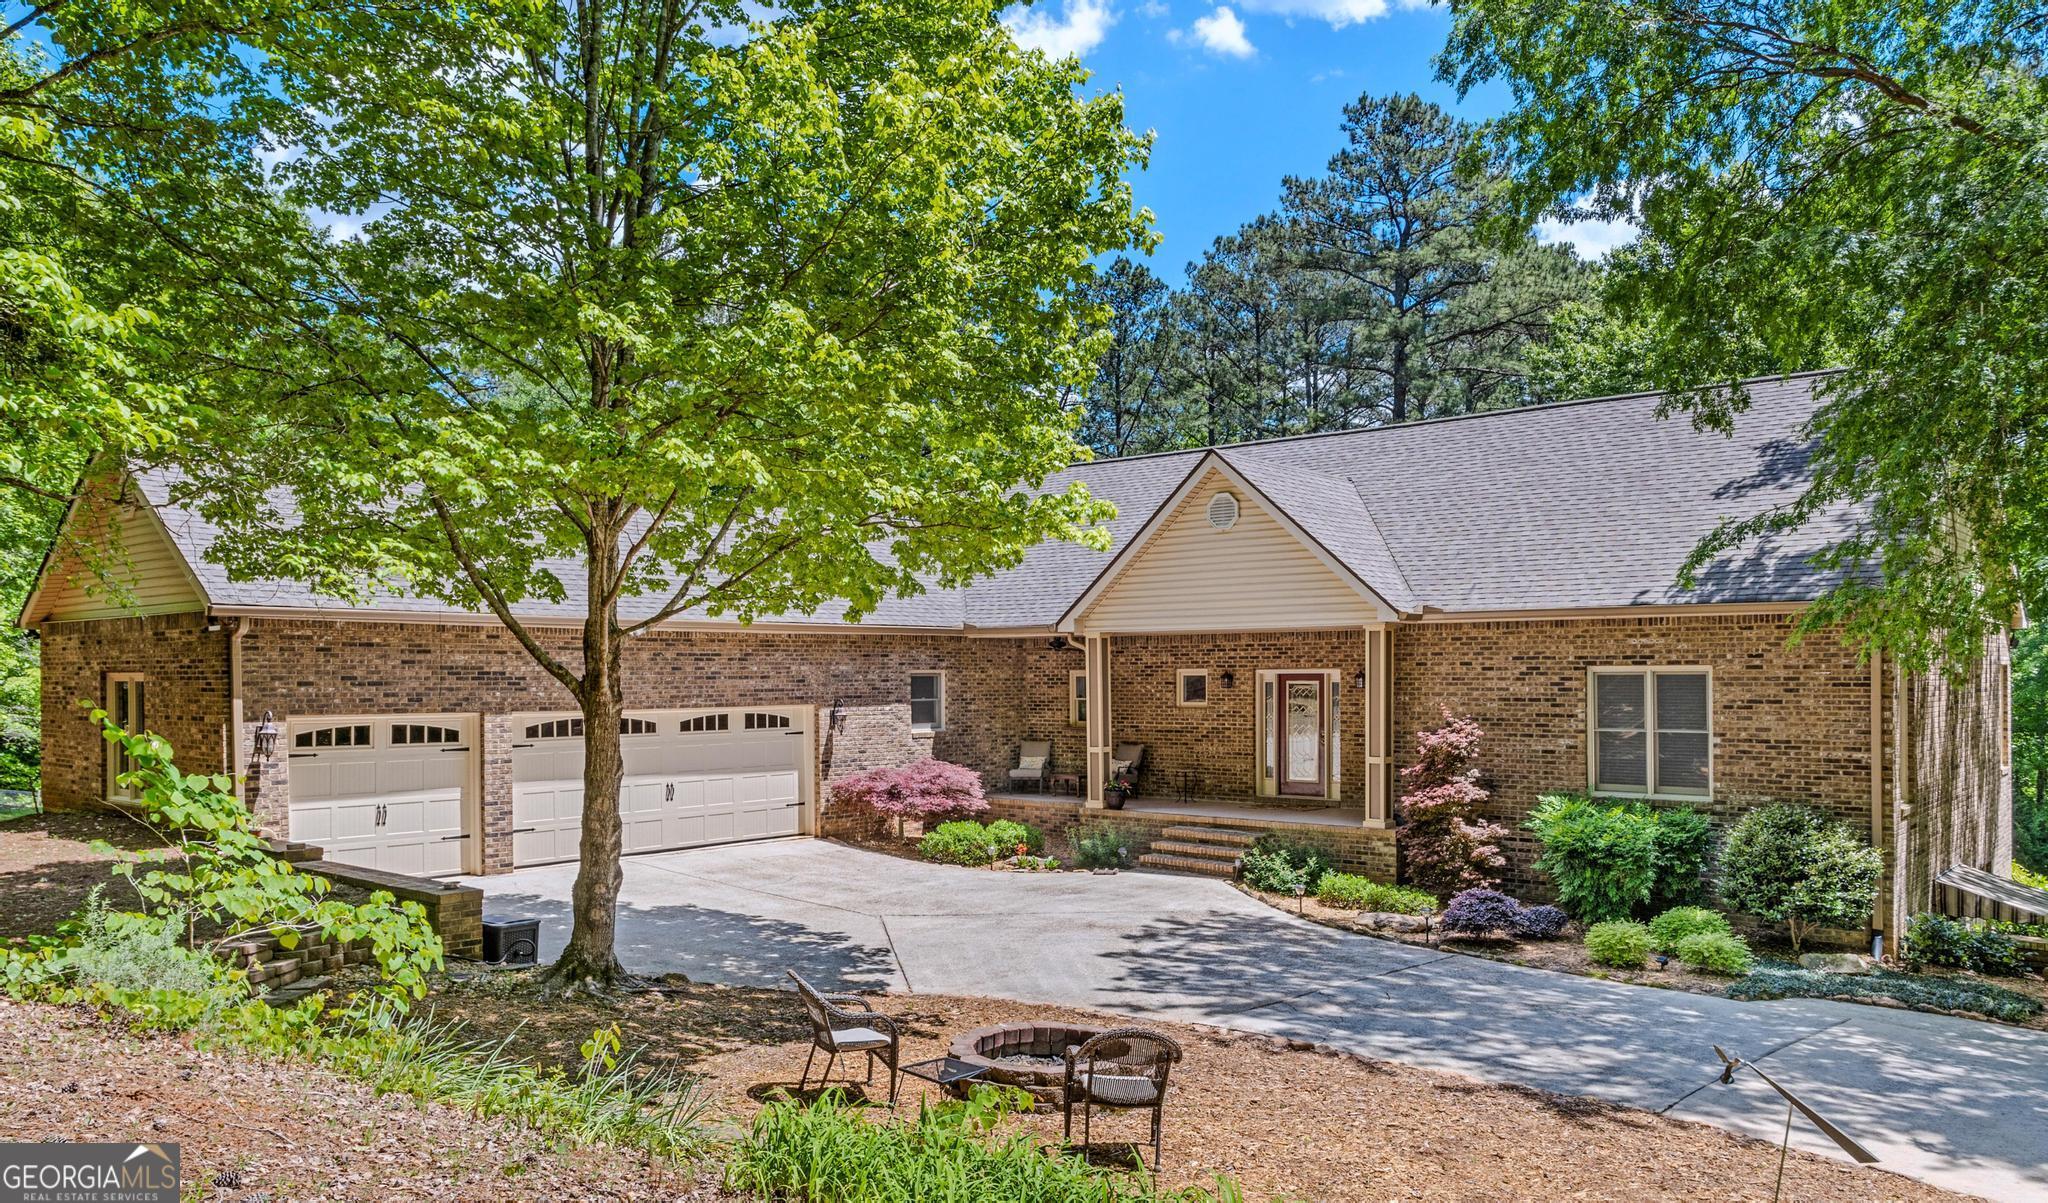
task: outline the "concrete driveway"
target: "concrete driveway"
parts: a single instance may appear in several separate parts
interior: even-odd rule
[[[933,866],[813,840],[787,840],[626,858],[620,921],[620,957],[632,969],[738,984],[779,985],[792,967],[821,986],[987,996],[1102,1008],[1316,1041],[1387,1060],[1612,1101],[1778,1140],[1785,1109],[1752,1074],[1718,1086],[1712,1043],[1754,1059],[1878,1154],[1885,1169],[1996,1199],[2048,1198],[2048,1035],[1951,1017],[1815,1001],[1748,1003],[1532,970],[1335,931],[1281,914],[1216,880],[1154,874],[1000,874]],[[491,914],[541,918],[544,960],[566,940],[572,864],[477,879]],[[1801,1120],[1794,1141],[1817,1152],[1835,1151]]]

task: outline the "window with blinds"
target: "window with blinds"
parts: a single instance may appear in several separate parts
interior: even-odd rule
[[[1711,681],[1705,669],[1595,669],[1591,675],[1590,725],[1590,786],[1594,793],[1704,798],[1711,792]]]

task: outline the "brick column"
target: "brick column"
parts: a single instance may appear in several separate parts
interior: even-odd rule
[[[262,711],[251,717],[245,710],[244,719],[233,736],[238,742],[246,774],[243,797],[258,825],[265,833],[277,838],[289,837],[289,743],[284,716],[274,714],[273,719],[278,733],[275,746],[268,756],[258,756],[255,749],[255,732],[261,724]]]
[[[479,801],[481,820],[479,834],[481,871],[486,874],[508,872],[513,866],[512,744],[515,732],[508,715],[485,713],[479,719],[479,753],[481,792]]]

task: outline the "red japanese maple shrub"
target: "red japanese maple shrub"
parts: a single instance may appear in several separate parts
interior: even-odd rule
[[[878,768],[855,773],[834,782],[831,788],[834,804],[866,807],[895,819],[897,835],[901,837],[904,818],[926,820],[954,818],[988,811],[980,774],[965,766],[930,758],[899,768]]]
[[[1478,783],[1478,772],[1473,763],[1483,732],[1473,719],[1456,717],[1444,706],[1441,726],[1417,733],[1417,762],[1400,770],[1410,787],[1401,800],[1400,845],[1408,881],[1443,896],[1469,889],[1491,887],[1499,881],[1496,871],[1507,863],[1498,843],[1507,833],[1505,827],[1477,818],[1475,811],[1490,795]]]

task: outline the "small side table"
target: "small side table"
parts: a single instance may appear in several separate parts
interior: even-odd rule
[[[988,1072],[989,1066],[972,1063],[949,1056],[944,1056],[901,1066],[900,1073],[938,1085],[943,1090],[949,1091],[963,1083],[979,1079]]]
[[[1071,773],[1053,773],[1050,778],[1051,788],[1054,793],[1076,796],[1080,795],[1080,775]]]

